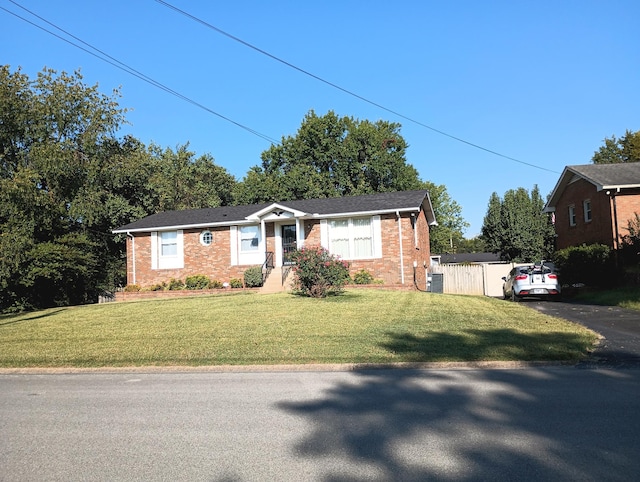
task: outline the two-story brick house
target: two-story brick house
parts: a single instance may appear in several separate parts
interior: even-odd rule
[[[164,212],[149,216],[114,230],[115,234],[126,234],[127,282],[145,287],[175,279],[183,280],[188,276],[201,274],[222,282],[235,278],[242,279],[244,271],[251,266],[262,265],[269,258],[277,268],[287,264],[287,252],[305,246],[321,246],[348,262],[352,273],[365,269],[386,284],[414,285],[414,270],[422,287],[426,285],[426,269],[430,261],[430,246],[429,227],[437,223],[427,190],[419,190],[345,197],[289,201],[262,204]]]
[[[629,233],[627,229],[629,221],[635,218],[635,213],[640,213],[640,163],[572,165],[565,168],[544,208],[545,212],[553,213],[557,238],[556,248],[561,249],[571,246],[598,243],[610,246],[613,249],[620,249],[622,238]]]

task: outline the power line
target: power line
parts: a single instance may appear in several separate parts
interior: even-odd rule
[[[206,111],[249,132],[254,135],[274,144],[279,144],[280,142],[270,137],[231,119],[192,99],[153,79],[97,48],[77,37],[40,16],[24,7],[13,0],[8,1],[42,21],[67,35],[93,50],[92,51],[77,44],[3,7],[0,7],[0,9],[49,34],[85,52],[158,88],[180,99]]]
[[[383,110],[424,128],[428,129],[434,132],[488,153],[528,166],[557,174],[558,172],[505,155],[435,128],[364,97],[299,67],[241,39],[175,6],[163,0],[154,0],[158,3],[204,26],[268,57],[318,81],[330,86],[360,100]]]

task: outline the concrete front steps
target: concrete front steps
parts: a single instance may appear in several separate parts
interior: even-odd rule
[[[291,268],[283,284],[282,279],[283,267],[273,267],[264,284],[259,291],[262,294],[276,293],[291,290],[293,278],[293,271]]]

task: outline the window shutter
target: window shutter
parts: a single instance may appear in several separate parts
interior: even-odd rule
[[[184,268],[184,249],[183,230],[177,230],[177,254],[178,258],[176,262],[178,264],[174,267],[181,269]]]
[[[373,242],[374,250],[373,257],[378,258],[382,258],[382,244],[381,221],[381,217],[378,215],[372,217],[373,231]]]
[[[151,232],[151,269],[158,269],[158,232]]]
[[[238,231],[237,226],[230,226],[230,247],[231,265],[238,265]]]
[[[329,249],[328,223],[327,219],[321,219],[320,222],[320,232],[321,238],[320,243],[323,248],[328,249]]]

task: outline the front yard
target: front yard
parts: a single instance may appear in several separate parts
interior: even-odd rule
[[[342,296],[319,299],[303,298],[288,294],[262,295],[256,293],[190,298],[118,303],[52,309],[18,315],[0,315],[0,367],[89,367],[234,365],[475,361],[578,361],[590,351],[596,339],[595,334],[581,326],[544,315],[521,304],[483,297],[368,289],[348,291]]]

